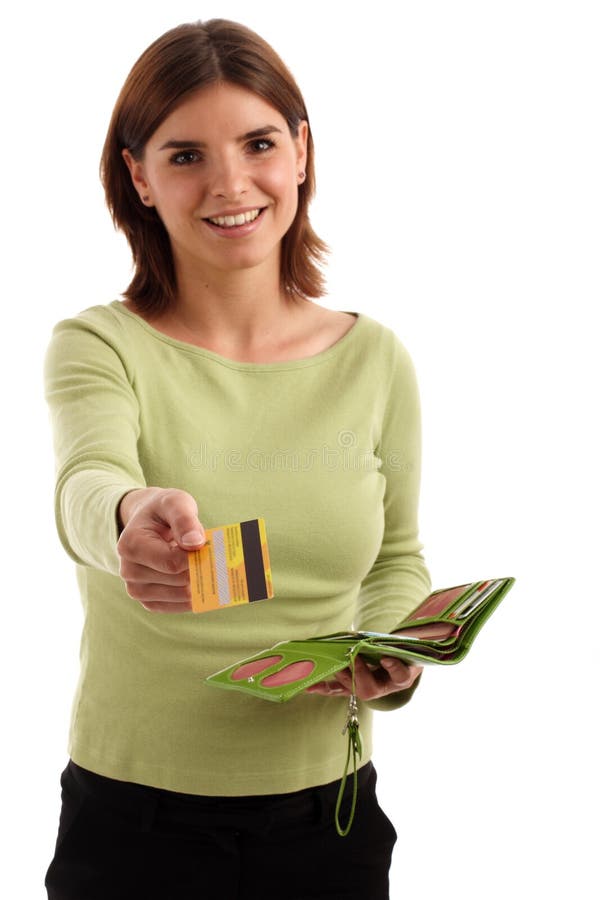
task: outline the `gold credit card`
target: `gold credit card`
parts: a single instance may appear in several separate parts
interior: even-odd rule
[[[258,518],[247,521],[205,530],[206,542],[200,549],[189,552],[188,556],[192,596],[192,611],[200,612],[227,608],[274,597],[264,518]]]

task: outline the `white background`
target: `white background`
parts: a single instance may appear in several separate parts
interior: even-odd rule
[[[332,248],[327,306],[366,313],[393,328],[412,354],[420,381],[425,426],[421,534],[436,588],[497,575],[515,575],[517,583],[460,667],[428,670],[412,705],[394,714],[378,714],[376,729],[380,798],[400,832],[392,874],[392,898],[597,898],[597,741],[592,726],[597,711],[598,571],[597,329],[591,308],[598,303],[599,167],[598,89],[600,32],[594,2],[411,0],[407,2],[200,2],[33,3],[4,21],[2,147],[5,274],[3,343],[4,603],[2,654],[2,818],[11,840],[4,839],[0,894],[10,900],[43,898],[43,875],[52,854],[59,812],[58,776],[66,761],[66,735],[76,675],[81,616],[73,569],[55,537],[52,507],[53,461],[41,379],[42,359],[53,323],[88,306],[113,300],[129,281],[129,257],[124,241],[112,231],[96,173],[111,106],[132,63],[152,39],[179,22],[218,16],[242,21],[270,41],[290,66],[305,94],[316,144],[318,189],[312,221]]]

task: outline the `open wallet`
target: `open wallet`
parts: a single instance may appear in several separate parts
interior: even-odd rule
[[[394,634],[361,631],[343,632],[300,640],[284,641],[208,676],[205,682],[216,687],[243,691],[257,697],[278,702],[286,702],[310,686],[326,680],[342,669],[349,667],[359,653],[369,663],[378,664],[383,656],[396,657],[410,664],[456,664],[466,656],[478,632],[515,582],[513,577],[476,582],[433,592],[401,622]],[[437,639],[416,637],[414,628],[431,624],[448,624],[454,627],[449,636]]]
[[[300,640],[284,641],[208,676],[205,680],[207,684],[224,689],[242,691],[255,697],[278,702],[288,701],[314,684],[327,680],[343,669],[349,668],[354,677],[354,660],[360,654],[370,666],[377,667],[382,657],[396,657],[409,664],[421,665],[426,664],[446,665],[459,663],[467,655],[478,632],[514,584],[515,578],[499,578],[485,581],[478,581],[433,592],[400,623],[393,634],[362,631],[337,633]],[[348,732],[348,754],[336,810],[336,828],[342,837],[350,831],[356,800],[356,766],[361,754],[357,699],[353,691],[349,699],[348,714],[344,733]],[[353,758],[355,790],[349,820],[345,828],[340,825],[339,812],[351,754]],[[418,636],[422,626],[437,626],[441,634],[435,638],[435,627],[427,629],[428,637]]]

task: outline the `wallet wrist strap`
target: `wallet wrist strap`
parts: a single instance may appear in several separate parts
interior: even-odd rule
[[[359,731],[358,706],[355,691],[355,682],[354,661],[356,654],[352,652],[350,664],[352,676],[352,692],[349,699],[347,719],[342,734],[347,732],[348,738],[346,762],[338,793],[335,811],[335,821],[337,833],[342,837],[346,836],[349,832],[353,823],[356,808],[358,788],[357,760],[362,756],[362,744]],[[351,754],[353,763],[353,788],[351,808],[346,826],[342,827],[339,816],[348,774]]]

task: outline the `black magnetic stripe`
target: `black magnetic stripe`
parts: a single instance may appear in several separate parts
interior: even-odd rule
[[[244,555],[249,601],[267,599],[267,589],[264,569],[258,520],[255,519],[240,523],[241,536]]]

